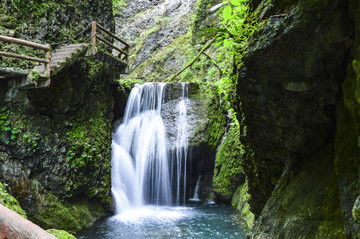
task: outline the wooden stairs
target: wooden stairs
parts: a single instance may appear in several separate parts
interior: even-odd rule
[[[109,31],[95,22],[92,22],[91,35],[92,43],[81,43],[64,45],[50,53],[51,49],[49,45],[43,45],[19,39],[3,36],[0,35],[0,40],[5,42],[18,44],[28,46],[46,51],[45,58],[39,58],[23,56],[0,51],[0,56],[11,57],[39,62],[40,63],[31,70],[23,70],[16,68],[0,67],[0,80],[5,79],[9,80],[10,88],[25,89],[34,89],[38,88],[49,87],[51,83],[51,78],[57,75],[60,71],[73,63],[78,59],[82,57],[91,57],[101,61],[109,66],[108,68],[115,74],[126,74],[128,70],[128,55],[129,45],[124,41],[114,35]],[[122,43],[126,48],[121,49],[106,40],[101,36],[96,36],[96,29],[99,29]],[[120,53],[116,56],[97,49],[97,44],[96,39],[104,43]]]

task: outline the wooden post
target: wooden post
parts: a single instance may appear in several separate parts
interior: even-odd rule
[[[45,66],[45,71],[47,76],[50,77],[51,73],[51,46],[49,45],[47,43],[47,46],[49,46],[49,51],[48,49],[45,53],[45,57],[48,61],[47,65],[46,63]]]
[[[127,45],[124,49],[124,50],[126,53],[124,57],[124,59],[126,62],[127,63],[128,63],[129,53],[129,45]]]
[[[94,20],[92,23],[91,36],[93,47],[93,54],[96,54],[97,53],[96,42],[96,28],[97,24]]]

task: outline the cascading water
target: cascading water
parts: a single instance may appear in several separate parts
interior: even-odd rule
[[[125,111],[124,121],[117,129],[112,142],[112,191],[115,203],[117,214],[121,213],[128,209],[139,207],[147,203],[169,205],[171,202],[171,194],[169,170],[167,152],[166,153],[165,128],[161,116],[161,106],[163,99],[163,91],[166,84],[154,83],[149,83],[142,85],[138,85],[131,91]]]
[[[186,84],[182,84],[182,94],[179,102],[177,106],[177,125],[176,146],[170,158],[167,154],[165,126],[161,117],[161,108],[163,101],[164,90],[167,84],[162,83],[148,83],[143,85],[136,85],[130,94],[125,112],[124,121],[118,128],[113,138],[112,147],[112,191],[116,208],[116,214],[120,214],[128,209],[133,208],[140,207],[146,204],[170,205],[174,199],[177,205],[186,202],[186,162],[188,159],[188,131],[186,103],[188,92]],[[176,194],[172,198],[172,191]]]
[[[199,176],[197,181],[196,184],[193,195],[193,197],[189,199],[189,201],[193,201],[196,202],[200,201],[199,196],[199,187],[201,179],[202,176]]]
[[[186,170],[188,155],[188,142],[189,132],[187,118],[186,100],[188,99],[188,88],[186,83],[182,83],[182,92],[181,96],[180,101],[177,106],[177,129],[176,144],[176,148],[172,156],[171,164],[172,172],[171,176],[172,181],[172,185],[176,188],[176,201],[177,205],[186,203],[186,182],[187,170]]]
[[[169,96],[174,97],[170,85],[158,83],[147,83],[143,85],[138,85],[131,91],[126,108],[123,123],[117,128],[113,138],[112,147],[112,191],[116,209],[116,215],[96,224],[79,235],[78,239],[95,239],[102,238],[106,239],[123,238],[133,239],[146,238],[197,238],[201,239],[212,238],[216,239],[229,238],[246,238],[241,223],[236,219],[234,211],[229,208],[212,206],[212,207],[203,206],[199,204],[195,207],[173,207],[172,204],[178,205],[186,203],[186,185],[190,170],[186,170],[191,164],[189,160],[188,145],[191,128],[189,124],[191,117],[186,116],[192,109],[185,106],[192,104],[187,96],[187,85],[182,83],[182,93],[180,98],[165,102],[164,95],[170,92]],[[197,180],[193,199],[197,199],[201,176]]]

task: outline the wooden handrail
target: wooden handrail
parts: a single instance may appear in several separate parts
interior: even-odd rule
[[[97,51],[96,44],[96,39],[104,43],[114,49],[121,53],[117,56],[122,60],[128,62],[129,54],[129,49],[130,45],[126,42],[117,36],[101,25],[94,21],[91,24],[92,28],[91,29],[91,39],[94,49],[94,53],[98,52]],[[0,35],[0,41],[22,45],[45,51],[45,58],[40,58],[27,56],[23,55],[15,54],[3,51],[0,51],[0,56],[12,57],[15,58],[43,63],[45,63],[45,70],[46,74],[50,77],[51,65],[51,47],[49,44],[45,44],[45,45],[21,39]],[[97,29],[102,31],[125,46],[123,49],[115,45],[101,37],[97,35]],[[81,34],[88,30],[89,24],[81,33],[76,36],[77,38]],[[124,54],[124,58],[120,57]]]
[[[127,43],[123,40],[117,36],[112,33],[107,29],[101,25],[97,23],[96,23],[98,28],[114,38],[119,41],[127,47],[129,47],[129,44]]]
[[[2,51],[0,51],[0,55],[3,56],[15,58],[26,60],[28,60],[37,62],[44,63],[48,64],[49,62],[49,60],[44,58],[31,57],[23,55],[15,54]]]
[[[106,40],[99,36],[97,36],[97,40],[98,39],[108,45],[115,49],[121,53],[125,55],[127,55],[127,53],[121,49],[116,46],[112,44]]]
[[[96,45],[96,39],[98,39],[102,42],[121,53],[119,58],[126,61],[127,62],[128,62],[129,54],[129,44],[117,36],[101,25],[94,21],[93,20],[92,25],[91,36],[92,42],[94,49],[95,54],[97,50]],[[97,29],[98,29],[104,32],[109,35],[109,36],[122,43],[122,44],[126,46],[122,49],[118,47],[101,37],[97,35]],[[125,57],[123,59],[121,58],[121,54],[123,54]]]
[[[45,72],[50,78],[51,60],[51,46],[47,44],[45,44],[45,45],[25,40],[6,36],[0,35],[0,41],[22,45],[45,51],[45,57],[43,58],[32,57],[28,56],[10,53],[2,51],[0,51],[0,56],[3,56],[27,60],[43,63],[45,63]]]
[[[40,44],[33,42],[21,39],[9,37],[7,36],[0,35],[0,41],[22,45],[28,46],[34,48],[46,51],[50,50],[50,45],[46,45]]]

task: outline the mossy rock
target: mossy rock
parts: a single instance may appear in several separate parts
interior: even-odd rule
[[[299,172],[288,171],[284,173],[277,183],[276,187],[264,208],[254,228],[254,236],[256,238],[266,232],[269,238],[345,238],[344,225],[342,212],[340,206],[339,190],[337,186],[337,178],[334,168],[334,146],[333,142],[329,142],[310,157],[303,165]]]
[[[239,184],[243,182],[245,178],[245,175],[241,163],[242,156],[244,155],[244,151],[240,142],[240,133],[237,125],[231,125],[229,132],[226,137],[219,150],[216,157],[216,162],[214,174],[214,191],[218,200],[229,204]]]
[[[360,195],[356,200],[353,207],[352,211],[352,215],[355,222],[355,223],[360,224]]]
[[[18,201],[8,193],[3,184],[0,181],[0,204],[1,204],[10,209],[14,211],[20,215],[25,218],[27,218],[27,216],[25,212],[20,206]]]
[[[53,235],[59,239],[76,239],[76,237],[67,232],[68,231],[53,229],[48,229],[47,232]]]
[[[29,212],[29,219],[43,228],[47,229],[52,228],[56,228],[69,231],[74,232],[78,231],[93,224],[97,219],[105,215],[106,213],[103,207],[99,203],[90,201],[85,199],[82,201],[71,203],[63,201],[53,195],[49,194],[47,195],[43,195],[43,200],[40,205]]]
[[[248,182],[246,179],[243,184],[239,185],[234,195],[233,194],[231,205],[239,211],[242,219],[244,220],[244,224],[249,230],[253,227],[255,220],[255,216],[251,211],[250,204],[249,206],[249,201],[251,196],[248,192]]]

